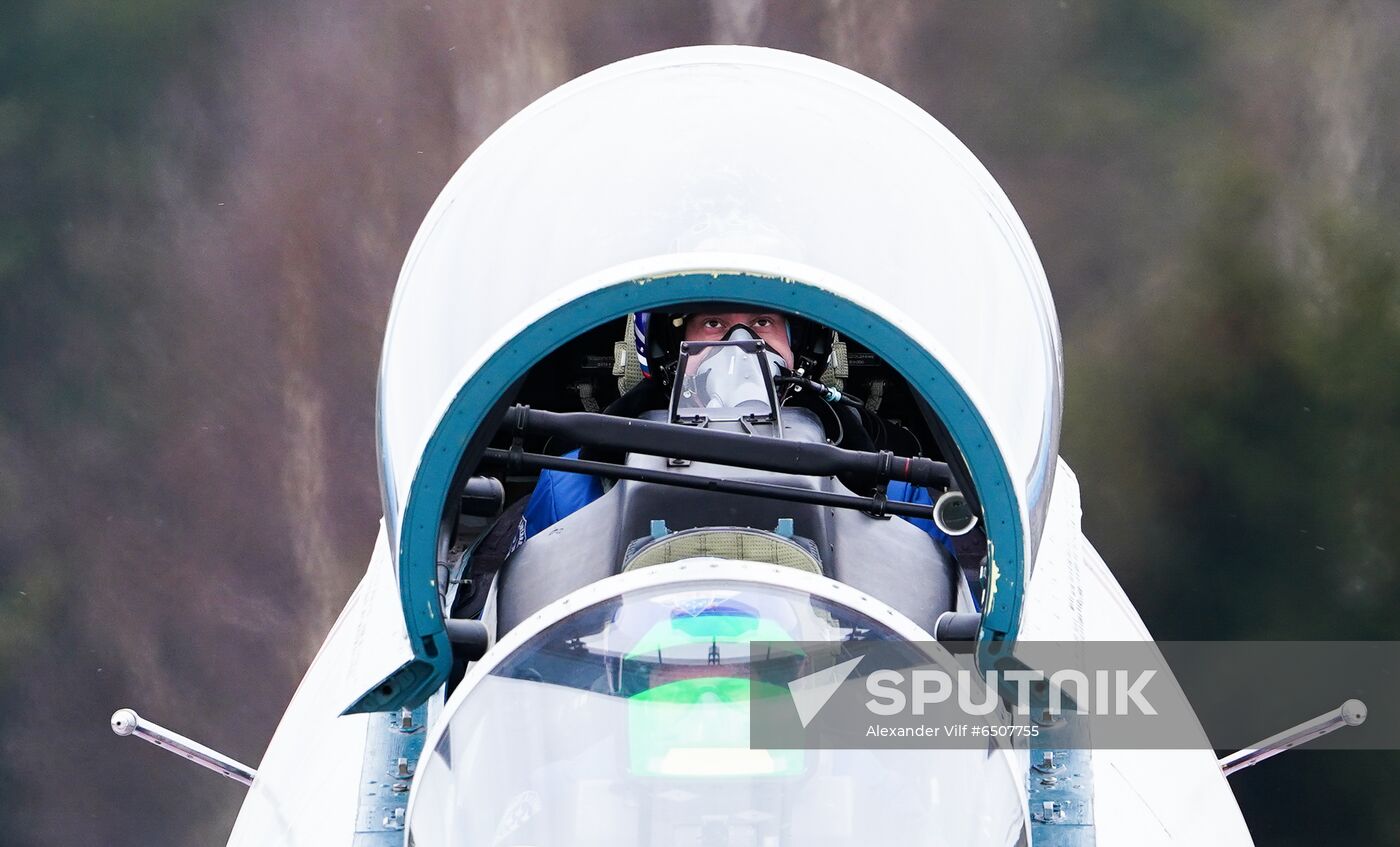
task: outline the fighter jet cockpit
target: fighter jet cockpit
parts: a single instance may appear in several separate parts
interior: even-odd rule
[[[836,579],[891,605],[932,634],[940,620],[976,620],[985,547],[976,495],[943,427],[894,369],[856,342],[800,316],[730,303],[684,303],[610,322],[568,341],[532,369],[499,403],[497,435],[472,468],[458,468],[463,495],[444,532],[442,599],[451,618],[491,618],[497,638],[545,606],[583,586],[619,573],[698,556],[769,562]]]
[[[802,644],[883,641],[911,650],[950,620],[975,625],[985,541],[966,470],[939,423],[892,368],[857,342],[799,316],[738,303],[684,303],[606,323],[562,344],[500,397],[494,438],[458,470],[462,495],[444,533],[443,597],[450,633],[471,622],[492,649],[467,652],[449,683],[449,713],[419,780],[410,827],[413,845],[511,844],[690,845],[912,843],[1010,845],[1024,842],[1026,804],[1006,759],[981,750],[766,749],[750,743],[751,711],[769,698],[786,703],[787,687],[755,682],[768,676],[788,681],[828,667],[838,659],[805,655]]]

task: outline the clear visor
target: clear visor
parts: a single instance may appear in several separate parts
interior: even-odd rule
[[[437,747],[424,756],[409,826],[416,847],[564,845],[776,847],[780,845],[1012,845],[1024,832],[1024,810],[1007,762],[982,750],[772,750],[750,747],[749,714],[754,698],[789,697],[786,687],[751,684],[750,679],[795,678],[832,659],[809,656],[798,642],[904,641],[898,634],[864,614],[800,590],[769,585],[720,581],[643,589],[578,611],[535,636],[461,698]]]
[[[774,380],[783,359],[750,333],[734,332],[726,340],[713,342],[695,341],[682,343],[677,371],[679,375],[672,395],[671,418],[672,422],[733,421],[742,420],[775,421],[778,402]]]

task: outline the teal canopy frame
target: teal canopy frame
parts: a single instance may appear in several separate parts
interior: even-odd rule
[[[404,618],[414,657],[346,708],[345,714],[418,707],[446,681],[453,661],[442,618],[437,581],[437,562],[440,524],[454,474],[468,449],[484,449],[487,439],[475,439],[504,392],[561,343],[589,329],[625,315],[678,303],[712,300],[749,304],[801,314],[856,340],[896,368],[942,421],[965,460],[985,514],[988,539],[987,593],[984,599],[978,653],[988,661],[1007,654],[1015,641],[1029,566],[1021,509],[1010,472],[986,422],[965,391],[937,359],[886,318],[827,289],[786,277],[738,272],[690,272],[633,279],[598,288],[552,310],[499,349],[463,383],[429,439],[412,482],[398,532],[397,571]]]

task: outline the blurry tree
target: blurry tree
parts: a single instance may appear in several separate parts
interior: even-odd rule
[[[13,1],[0,4],[0,403],[0,685],[8,700],[0,710],[0,815],[9,822],[5,843],[71,843],[76,834],[121,843],[123,825],[144,829],[143,840],[189,830],[187,823],[149,825],[174,811],[173,803],[123,793],[140,758],[116,766],[97,755],[118,669],[104,661],[104,647],[117,635],[119,620],[88,621],[76,599],[105,590],[92,565],[136,535],[129,525],[114,533],[114,515],[135,526],[159,519],[149,508],[159,497],[150,469],[152,444],[165,436],[163,414],[168,408],[169,286],[151,283],[152,258],[161,247],[158,199],[150,186],[157,152],[148,116],[172,68],[185,66],[213,39],[212,3],[151,0],[98,3]],[[199,788],[179,803],[198,809],[210,795]],[[141,821],[112,814],[130,802]],[[173,788],[175,778],[156,777],[150,784]],[[75,760],[87,768],[83,779],[73,780]],[[82,798],[60,789],[82,785]]]
[[[1066,316],[1069,386],[1065,451],[1084,481],[1086,526],[1158,638],[1395,639],[1400,590],[1400,477],[1400,264],[1395,251],[1400,229],[1393,200],[1380,190],[1400,154],[1394,135],[1373,130],[1394,123],[1396,53],[1376,47],[1400,22],[1368,4],[1285,5],[1211,14],[1200,38],[1216,42],[1185,68],[1211,98],[1157,100],[1154,138],[1174,159],[1166,182],[1143,209],[1182,222],[1142,245],[1142,266],[1118,271],[1139,278],[1115,309],[1100,313],[1087,302]],[[1261,843],[1308,844],[1345,832],[1350,840],[1376,844],[1400,838],[1400,827],[1385,812],[1385,790],[1400,753],[1299,753],[1293,761],[1251,771],[1233,780],[1254,833]],[[1141,88],[1152,74],[1127,72],[1124,87]],[[1307,814],[1280,815],[1281,809],[1308,809]]]

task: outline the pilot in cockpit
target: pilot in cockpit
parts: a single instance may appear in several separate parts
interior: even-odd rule
[[[761,340],[781,391],[779,405],[817,403],[832,417],[844,447],[874,451],[874,445],[866,428],[864,407],[820,384],[835,342],[834,331],[797,316],[774,310],[759,310],[749,306],[717,303],[702,305],[684,313],[642,312],[634,316],[636,354],[644,379],[606,410],[611,414],[633,417],[668,405],[680,360],[681,342],[705,342]],[[602,480],[593,476],[548,470],[542,472],[514,534],[510,549],[602,496],[605,490]],[[927,490],[896,480],[888,484],[888,498],[932,507],[934,498]],[[928,519],[906,518],[955,556],[952,540]]]

